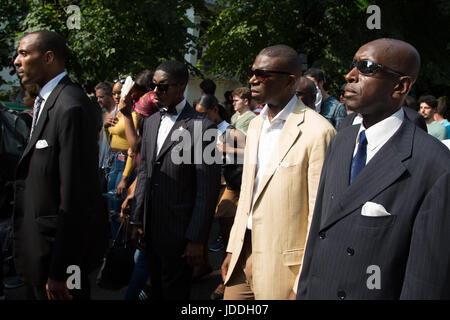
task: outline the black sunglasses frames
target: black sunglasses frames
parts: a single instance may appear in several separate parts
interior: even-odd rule
[[[270,75],[271,74],[281,74],[292,75],[292,73],[287,72],[283,71],[269,70],[256,69],[254,70],[250,68],[247,71],[248,80],[249,79],[251,79],[254,75],[256,79],[261,82],[265,81]]]
[[[352,61],[350,69],[351,70],[356,67],[358,71],[358,72],[364,75],[373,75],[383,70],[383,71],[391,73],[400,76],[407,76],[406,74],[396,71],[390,68],[380,64],[374,62],[369,60],[361,60],[357,61]]]
[[[179,86],[180,84],[173,83],[173,84],[156,83],[152,82],[150,85],[150,90],[155,90],[155,88],[158,88],[158,91],[165,92],[167,92],[170,86]]]

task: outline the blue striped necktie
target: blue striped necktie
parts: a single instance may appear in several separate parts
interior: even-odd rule
[[[350,179],[350,184],[352,183],[361,171],[365,166],[366,165],[367,153],[367,141],[365,133],[363,130],[360,134],[359,142],[357,152],[352,161]]]

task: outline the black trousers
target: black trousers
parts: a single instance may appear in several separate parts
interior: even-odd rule
[[[187,264],[185,259],[180,256],[162,256],[155,253],[152,249],[148,249],[149,262],[150,268],[151,288],[150,299],[155,300],[188,300],[190,295],[191,285],[192,281],[193,267]]]

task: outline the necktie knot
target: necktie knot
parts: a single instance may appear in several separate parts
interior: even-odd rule
[[[367,145],[367,141],[365,131],[363,131],[360,133],[359,144],[362,145]],[[359,149],[359,146],[358,147]]]
[[[159,110],[161,117],[167,114],[172,115],[177,115],[177,111],[176,108],[172,107],[168,107],[170,108],[163,108],[159,109]]]

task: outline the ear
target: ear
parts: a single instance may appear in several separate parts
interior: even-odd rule
[[[56,59],[55,55],[53,51],[48,51],[44,53],[44,57],[46,65],[47,64],[52,64],[55,60]]]
[[[399,81],[394,87],[393,98],[399,98],[408,94],[410,90],[414,83],[414,81],[411,77],[407,76],[404,76],[400,77]]]
[[[294,75],[289,75],[288,80],[288,86],[289,88],[293,87],[295,89],[297,85],[297,82],[298,78]]]
[[[249,105],[249,101],[248,98],[245,98],[244,100],[244,104],[248,106]]]

